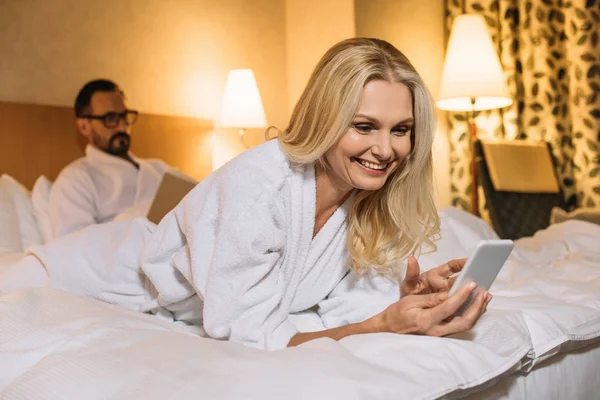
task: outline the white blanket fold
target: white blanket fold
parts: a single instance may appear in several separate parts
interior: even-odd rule
[[[136,311],[148,311],[152,298],[149,284],[139,268],[139,256],[147,240],[156,226],[143,217],[132,221],[114,222],[91,226],[83,230],[55,239],[49,245],[31,247],[26,254],[29,257],[35,256],[41,261],[46,270],[53,288],[87,296]],[[30,263],[29,259],[23,262]]]

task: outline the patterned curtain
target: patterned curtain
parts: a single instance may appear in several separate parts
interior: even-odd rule
[[[545,140],[551,144],[557,163],[557,172],[570,207],[600,207],[600,45],[600,0],[446,0],[446,20],[449,33],[454,16],[464,13],[478,13],[484,16],[501,60],[509,90],[514,100],[513,105],[504,109],[475,113],[479,138],[493,138]],[[470,152],[465,114],[449,113],[451,187],[454,205],[469,210],[471,193],[469,168]]]

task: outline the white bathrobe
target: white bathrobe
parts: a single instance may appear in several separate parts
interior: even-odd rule
[[[176,208],[163,219],[144,247],[141,263],[142,269],[155,288],[154,300],[144,311],[170,311],[173,319],[201,326],[209,337],[237,341],[255,347],[270,349],[283,348],[298,331],[289,318],[289,314],[317,306],[326,328],[363,320],[379,312],[399,298],[398,284],[381,277],[359,279],[349,271],[346,245],[347,223],[346,219],[352,197],[336,211],[313,239],[316,201],[315,171],[313,165],[297,166],[288,161],[275,139],[245,153],[214,173],[192,190]]]
[[[52,187],[49,200],[49,213],[52,224],[54,238],[79,230],[87,226],[110,221],[126,209],[152,200],[156,192],[162,177],[168,166],[160,160],[144,160],[131,155],[132,159],[139,164],[139,169],[129,162],[121,158],[110,155],[88,144],[86,148],[86,156],[76,160],[62,170]]]

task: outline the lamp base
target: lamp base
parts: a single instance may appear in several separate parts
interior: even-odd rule
[[[477,162],[475,154],[475,142],[477,139],[477,128],[473,114],[471,112],[471,117],[469,121],[469,125],[470,135],[469,133],[471,156],[470,164],[471,174],[471,213],[476,216],[480,216],[479,209],[478,189],[477,168]]]

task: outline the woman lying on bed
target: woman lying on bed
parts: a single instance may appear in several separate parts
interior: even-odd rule
[[[50,246],[35,253],[50,275],[52,285],[201,327],[207,336],[268,349],[290,347],[320,337],[339,339],[350,335],[374,332],[390,332],[442,336],[469,329],[485,311],[491,296],[484,290],[461,317],[451,318],[475,288],[465,287],[449,298],[446,293],[453,281],[450,276],[462,268],[464,260],[450,262],[420,275],[417,260],[410,256],[440,230],[432,193],[432,148],[435,115],[430,94],[407,58],[389,43],[374,39],[349,39],[334,46],[322,57],[294,110],[289,126],[279,137],[242,154],[200,183],[155,229],[117,223],[90,228],[68,243],[63,240],[63,248],[80,248],[74,240],[108,244],[89,259],[104,258],[96,267],[71,266],[70,271],[54,272],[52,267],[66,264],[46,262]],[[290,315],[316,306],[327,330],[300,334],[290,319]],[[398,289],[396,279],[398,266],[408,258],[407,276]],[[140,258],[124,256],[126,249],[142,249]],[[97,239],[101,230],[113,229],[109,239]],[[61,253],[59,241],[54,252]],[[119,242],[117,251],[109,247]]]
[[[142,268],[158,292],[157,305],[172,310],[176,319],[189,319],[202,324],[209,337],[229,339],[264,348],[279,348],[321,337],[339,339],[349,335],[372,332],[388,332],[445,335],[468,329],[485,310],[489,294],[482,293],[464,316],[447,321],[472,291],[467,287],[452,298],[446,298],[447,279],[463,262],[452,262],[418,278],[416,260],[411,259],[411,278],[401,286],[404,292],[435,292],[399,298],[398,288],[382,276],[372,277],[368,274],[393,275],[395,267],[440,229],[432,194],[432,149],[435,113],[428,90],[406,57],[387,42],[373,39],[349,39],[331,48],[318,64],[291,117],[290,125],[279,137],[243,154],[200,184],[159,226],[144,251]],[[289,314],[317,306],[328,330],[301,334],[288,319]],[[177,303],[193,301],[179,317]]]

